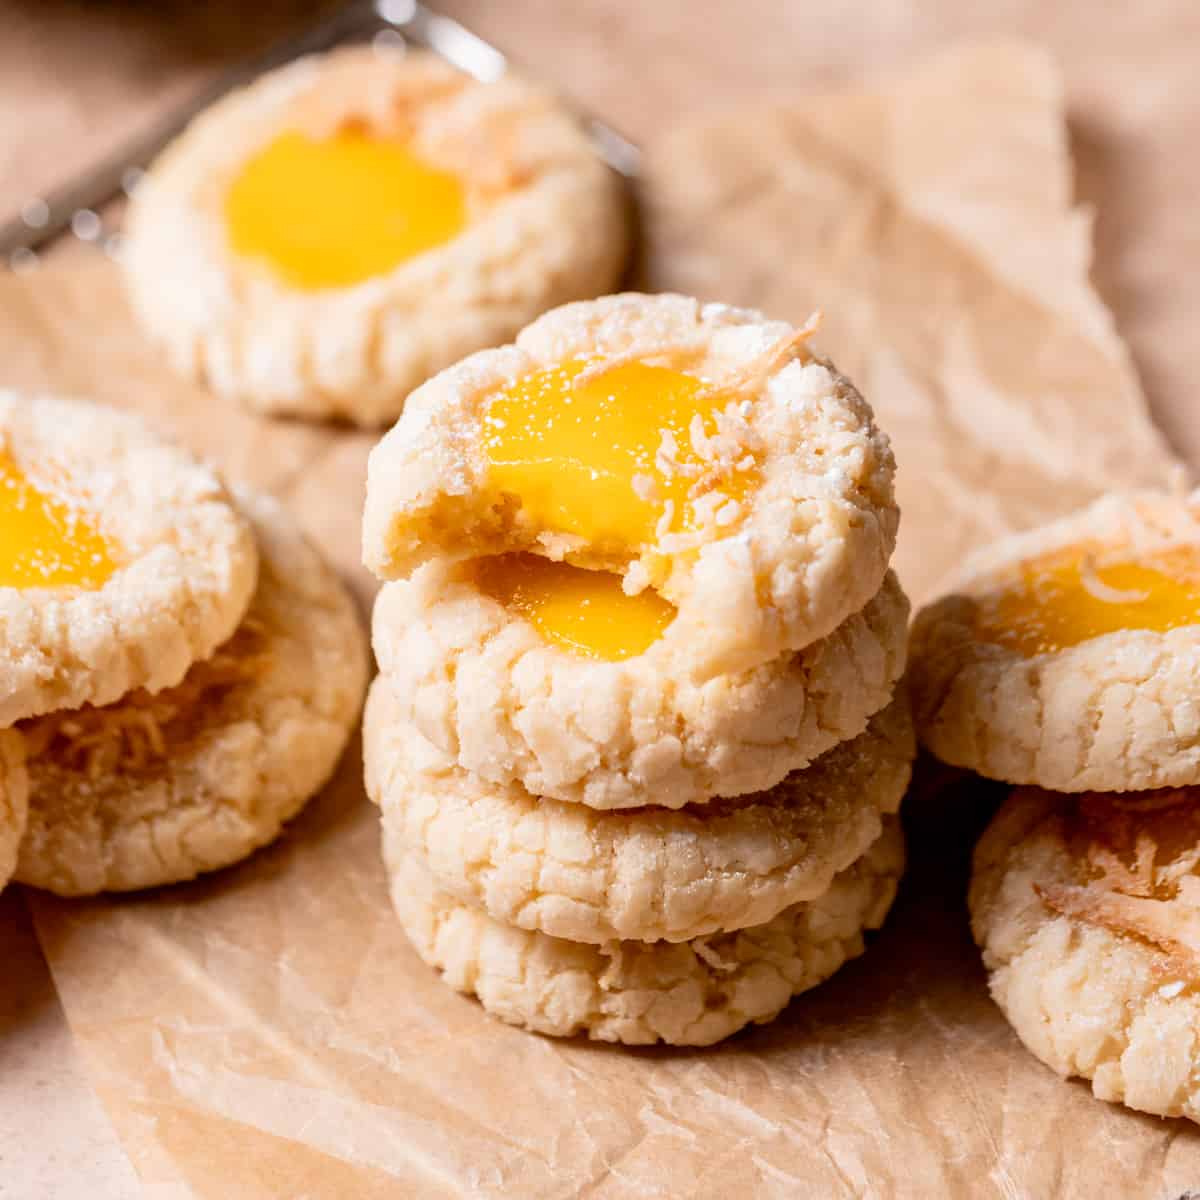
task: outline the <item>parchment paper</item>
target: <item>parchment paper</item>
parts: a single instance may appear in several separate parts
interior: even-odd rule
[[[365,1196],[1176,1196],[1200,1179],[1200,1131],[1099,1104],[1083,1084],[1062,1082],[1023,1051],[988,998],[963,911],[965,855],[995,796],[989,788],[928,769],[908,809],[913,864],[893,917],[867,955],[769,1025],[709,1051],[633,1051],[540,1039],[502,1026],[444,987],[409,951],[387,908],[373,813],[362,796],[355,746],[334,784],[277,846],[240,868],[160,894],[80,905],[33,899],[40,939],[95,1086],[151,1197]],[[859,380],[896,442],[905,515],[899,561],[906,584],[920,597],[968,544],[1070,508],[1109,485],[1163,481],[1172,460],[1149,423],[1126,355],[1087,284],[1088,220],[1070,209],[1069,166],[1056,73],[1039,52],[997,44],[952,53],[875,92],[807,99],[686,129],[650,150],[645,276],[649,283],[757,305],[797,319],[819,304],[828,313],[820,344]],[[367,437],[247,417],[166,377],[130,326],[110,270],[100,267],[9,281],[0,286],[0,382],[83,391],[142,410],[244,479],[278,492],[367,597],[370,589],[355,560]]]

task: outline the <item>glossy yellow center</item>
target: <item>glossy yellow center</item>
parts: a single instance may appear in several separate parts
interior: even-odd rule
[[[481,560],[476,566],[478,585],[488,595],[529,621],[546,640],[589,658],[619,662],[642,654],[660,637],[675,615],[674,607],[649,588],[632,597],[622,592],[620,576],[608,572],[587,570],[533,555],[511,554]]]
[[[1025,564],[1011,583],[981,598],[977,628],[983,639],[1011,648],[1026,656],[1057,651],[1103,635],[1125,630],[1164,631],[1200,622],[1200,561],[1187,550],[1175,550],[1135,560],[1112,561],[1094,566],[1086,547]]]
[[[116,569],[116,548],[87,517],[71,505],[33,486],[8,453],[0,448],[0,587],[25,588],[75,587],[93,590],[103,586]]]
[[[525,376],[490,398],[485,417],[485,443],[491,491],[518,496],[525,514],[542,530],[579,535],[598,553],[629,557],[640,545],[654,544],[661,534],[693,525],[697,497],[713,490],[705,482],[713,470],[712,449],[705,458],[706,442],[716,431],[718,412],[731,402],[696,377],[668,368],[633,361],[601,372],[585,361],[573,360]],[[729,471],[708,506],[718,522],[732,525],[752,462],[743,461],[742,472]]]
[[[265,260],[289,285],[306,290],[345,287],[388,272],[402,262],[455,238],[467,224],[464,188],[458,176],[425,163],[399,142],[348,130],[321,141],[296,132],[283,133],[244,164],[226,195],[226,218],[231,245],[237,254]]]

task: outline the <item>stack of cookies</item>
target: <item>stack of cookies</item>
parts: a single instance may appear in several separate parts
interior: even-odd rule
[[[997,544],[969,561],[945,597],[922,612],[914,626],[913,687],[920,736],[944,760],[1016,786],[977,845],[970,898],[974,935],[982,948],[993,996],[1028,1049],[1060,1073],[1090,1079],[1096,1096],[1151,1113],[1200,1119],[1200,1082],[1196,1077],[1200,1023],[1200,496],[1139,493],[1110,496],[1072,517]]]
[[[708,1044],[770,1017],[863,949],[863,933],[883,921],[904,863],[897,813],[915,753],[906,697],[895,688],[904,666],[908,604],[888,565],[897,526],[891,450],[853,386],[806,348],[809,333],[754,313],[672,296],[621,295],[553,310],[520,333],[515,345],[474,355],[421,386],[371,459],[364,526],[365,562],[384,580],[372,626],[381,675],[368,698],[364,739],[368,791],[381,808],[394,907],[420,956],[500,1018],[540,1032],[634,1043]]]
[[[0,392],[0,887],[10,878],[67,896],[143,888],[183,880],[241,859],[270,841],[331,774],[355,724],[366,680],[366,645],[351,600],[332,571],[273,502],[250,494],[231,495],[213,472],[127,416],[80,402]]]

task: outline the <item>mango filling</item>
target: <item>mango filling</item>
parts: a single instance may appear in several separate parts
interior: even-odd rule
[[[1103,635],[1126,630],[1163,631],[1200,623],[1200,561],[1190,550],[1180,549],[1098,565],[1086,546],[1027,562],[1008,584],[981,598],[976,627],[981,638],[1028,656],[1059,651]]]
[[[421,160],[402,143],[348,129],[321,141],[297,132],[284,133],[265,146],[244,165],[225,196],[225,215],[231,247],[237,254],[263,260],[287,283],[301,290],[346,287],[388,272],[404,261],[453,239],[467,226],[465,188],[458,176]]]
[[[485,594],[531,623],[547,641],[590,659],[620,662],[643,653],[661,636],[676,614],[673,606],[649,588],[632,597],[623,593],[620,576],[605,571],[591,571],[531,554],[508,554],[480,560],[475,565],[476,581]]]
[[[86,515],[69,503],[33,486],[8,452],[0,448],[0,587],[23,588],[75,587],[90,590],[100,589],[117,569],[117,548]]]
[[[752,434],[734,400],[693,375],[637,361],[615,363],[570,360],[519,379],[489,399],[484,418],[484,443],[488,466],[488,487],[496,498],[515,494],[526,517],[540,530],[579,536],[599,556],[623,563],[671,533],[712,524],[728,528],[741,517],[743,498],[756,469]]]

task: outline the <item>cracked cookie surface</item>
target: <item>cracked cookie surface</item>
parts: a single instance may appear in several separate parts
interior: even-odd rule
[[[897,819],[889,817],[882,835],[863,857],[837,876],[822,897],[788,908],[764,925],[679,943],[610,942],[603,946],[580,944],[507,926],[441,891],[420,861],[391,833],[385,831],[385,855],[389,868],[393,905],[419,957],[442,973],[450,987],[476,996],[488,1012],[509,1023],[544,1034],[632,1044],[711,1045],[749,1024],[770,1021],[797,995],[821,983],[864,950],[863,931],[880,927],[893,901],[904,864],[903,836]]]
[[[1200,1121],[1200,1083],[1195,1066],[1200,1058],[1200,793],[1195,789],[1065,796],[1024,787],[1011,793],[976,848],[970,896],[973,930],[988,970],[992,995],[1028,1049],[1061,1075],[1088,1078],[1097,1097],[1151,1113]]]
[[[542,310],[612,289],[621,271],[629,244],[624,199],[615,176],[600,160],[579,123],[554,97],[509,73],[489,84],[475,81],[432,55],[382,53],[363,46],[301,59],[226,97],[198,117],[152,166],[130,205],[123,262],[133,306],[144,325],[164,344],[175,369],[257,409],[377,425],[398,416],[408,393],[426,378],[475,350],[505,342]],[[235,240],[233,223],[239,202],[266,231],[266,241],[291,241],[315,264],[315,275],[298,283]],[[336,240],[357,236],[367,252],[424,220],[440,227],[409,253],[350,274],[319,231]],[[379,198],[385,186],[395,187],[398,205],[411,204],[409,183],[425,164],[437,177],[425,211],[391,213]],[[249,173],[280,169],[313,172],[311,186],[255,185],[243,201]],[[371,172],[392,170],[386,155],[416,156],[381,182]],[[447,208],[462,205],[460,225],[445,221]],[[309,215],[289,232],[288,215],[296,210]],[[358,203],[344,193],[361,176]]]
[[[14,873],[18,856],[18,848],[26,826],[28,802],[28,782],[25,766],[24,746],[20,735],[11,730],[0,730],[0,892]]]
[[[1059,522],[1002,541],[970,558],[944,597],[921,611],[914,622],[910,653],[914,709],[920,740],[942,760],[1009,783],[1035,785],[1063,792],[1140,790],[1200,783],[1200,707],[1195,694],[1200,661],[1200,495],[1133,493],[1111,496]]]
[[[404,579],[425,562],[524,552],[619,574],[629,595],[651,587],[678,611],[661,638],[660,652],[700,678],[747,670],[827,636],[874,597],[883,583],[898,524],[890,446],[855,387],[804,345],[812,327],[797,329],[755,313],[677,296],[627,294],[564,306],[523,329],[513,346],[482,352],[439,374],[414,393],[402,418],[371,454],[364,522],[364,561],[382,579]],[[561,457],[538,467],[535,490],[522,493],[493,445],[558,387],[588,409],[579,447],[589,454],[609,454],[615,432],[627,442],[619,468],[633,471],[628,480],[586,462],[573,476],[581,491],[580,512],[606,526],[624,513],[623,535],[592,538],[555,518],[555,481],[576,459],[570,446],[551,451]],[[663,420],[679,425],[629,430],[646,412],[642,398],[666,405]],[[552,419],[528,437],[561,436],[571,421]],[[617,395],[618,379],[641,392],[624,402]]]
[[[606,810],[648,804],[677,808],[721,796],[763,791],[836,745],[861,734],[870,716],[885,707],[904,668],[909,604],[890,571],[879,593],[827,637],[795,654],[736,674],[694,681],[664,649],[662,638],[644,653],[620,662],[597,661],[548,642],[530,622],[481,590],[467,567],[438,561],[423,566],[410,579],[385,585],[376,602],[372,636],[381,671],[390,678],[399,717],[414,724],[437,748],[492,785],[519,784],[535,794]]]
[[[866,731],[765,793],[673,811],[650,807],[602,813],[533,796],[520,787],[488,785],[444,758],[398,715],[395,694],[384,677],[374,683],[363,723],[367,792],[380,807],[387,836],[419,857],[442,889],[504,923],[574,941],[601,943],[617,939],[673,942],[765,923],[790,905],[822,896],[836,875],[861,856],[878,837],[889,814],[897,812],[908,784],[915,745],[906,699],[902,696],[874,718]]]
[[[241,493],[237,496],[257,536],[261,559],[258,587],[245,619],[231,639],[194,667],[177,687],[154,694],[136,692],[111,705],[51,714],[21,723],[28,753],[31,810],[16,875],[20,881],[66,896],[132,890],[180,881],[234,863],[272,840],[332,774],[357,718],[367,677],[366,641],[354,604],[335,574],[274,501]]]

